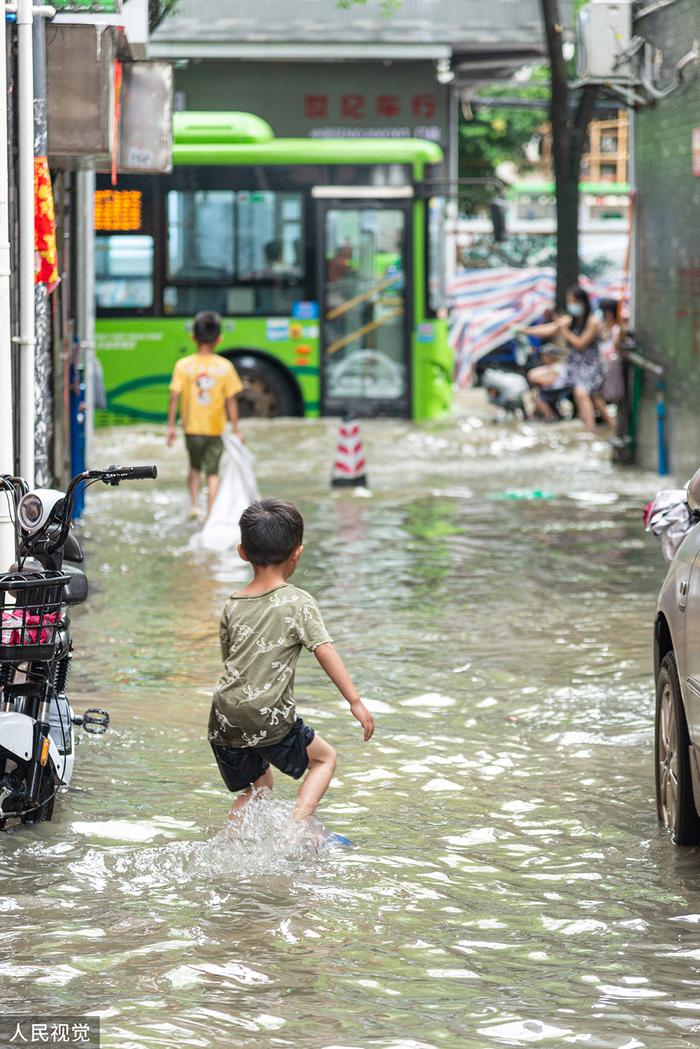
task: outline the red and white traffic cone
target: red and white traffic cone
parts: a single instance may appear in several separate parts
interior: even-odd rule
[[[331,483],[333,487],[367,486],[366,463],[359,423],[355,418],[345,418],[340,424],[332,479]]]

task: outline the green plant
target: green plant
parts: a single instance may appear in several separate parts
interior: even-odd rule
[[[151,32],[159,25],[168,14],[174,13],[177,6],[178,0],[149,0],[149,28]]]

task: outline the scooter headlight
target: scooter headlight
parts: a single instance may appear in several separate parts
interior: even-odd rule
[[[27,494],[20,502],[18,510],[18,515],[20,524],[24,531],[30,532],[36,529],[41,522],[44,513],[44,509],[42,501],[36,494]]]

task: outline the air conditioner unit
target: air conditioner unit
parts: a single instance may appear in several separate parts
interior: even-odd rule
[[[620,58],[629,47],[632,40],[632,14],[633,0],[592,0],[578,12],[577,31],[577,73],[580,80],[634,80],[631,60],[627,58]]]

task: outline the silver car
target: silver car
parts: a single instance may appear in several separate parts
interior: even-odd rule
[[[655,742],[656,792],[659,819],[669,828],[674,842],[679,845],[700,845],[700,469],[692,478],[688,487],[687,501],[696,524],[690,530],[675,554],[659,594],[654,631],[654,667],[656,686]]]

